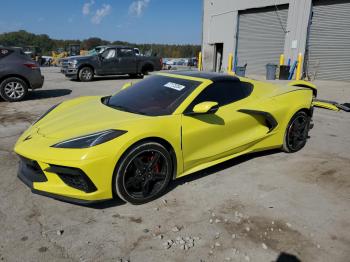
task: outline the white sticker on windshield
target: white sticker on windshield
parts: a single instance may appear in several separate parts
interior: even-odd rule
[[[164,85],[166,87],[177,90],[178,91],[180,91],[184,89],[186,87],[182,85],[176,83],[168,82],[168,83]]]

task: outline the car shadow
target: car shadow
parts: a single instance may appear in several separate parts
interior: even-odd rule
[[[131,77],[128,75],[112,75],[110,76],[95,76],[91,82],[105,81],[110,80],[128,80],[126,79],[133,80],[138,80],[144,78],[142,77]],[[79,82],[79,81],[75,79],[71,79],[71,81],[75,82]]]
[[[65,96],[71,94],[72,90],[70,89],[51,89],[49,90],[36,90],[28,93],[27,98],[26,96],[25,100],[32,100],[43,99],[60,97]]]
[[[239,164],[243,163],[252,159],[270,155],[281,153],[281,150],[277,149],[272,149],[274,150],[271,150],[243,155],[238,157],[213,166],[199,171],[191,174],[187,176],[174,180],[170,183],[164,195],[175,189],[177,187],[186,183],[189,183],[196,180],[213,174],[224,170]]]
[[[115,197],[115,198],[105,201],[98,203],[87,205],[85,206],[92,209],[96,209],[101,210],[110,208],[124,205],[127,203],[125,202],[121,199],[116,196]]]
[[[28,92],[28,94],[24,99],[23,101],[38,100],[43,99],[60,97],[65,96],[71,94],[72,90],[70,89],[52,89],[50,90],[37,90]],[[5,102],[1,97],[0,98],[0,102]]]
[[[301,261],[297,256],[283,252],[281,252],[278,257],[276,261],[277,262],[301,262]]]
[[[216,165],[197,172],[191,174],[182,178],[177,179],[172,181],[169,185],[167,189],[159,198],[167,194],[173,190],[177,187],[204,177],[221,171],[239,164],[243,163],[252,159],[270,155],[281,153],[281,150],[277,149],[265,151],[241,156],[224,162]],[[110,200],[90,205],[86,205],[86,207],[96,209],[105,209],[120,206],[126,203],[115,195],[115,199]]]

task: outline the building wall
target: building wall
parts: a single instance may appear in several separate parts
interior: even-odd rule
[[[236,49],[236,42],[238,11],[269,6],[285,4],[289,4],[288,22],[287,23],[284,53],[286,58],[290,58],[294,61],[297,57],[298,53],[302,53],[304,56],[305,51],[308,27],[311,13],[312,0],[204,0],[202,50],[203,58],[203,69],[212,71],[214,63],[214,43],[224,43],[223,64],[223,68],[226,69],[228,64],[228,59],[229,53],[234,54]],[[276,62],[280,59],[276,57]]]

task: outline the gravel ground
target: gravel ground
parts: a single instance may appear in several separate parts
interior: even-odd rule
[[[350,114],[316,110],[314,118],[315,128],[311,131],[308,143],[303,150],[295,154],[287,154],[276,151],[241,157],[171,183],[168,193],[156,201],[140,206],[133,206],[117,200],[92,207],[83,207],[32,194],[17,178],[17,158],[12,149],[18,136],[41,114],[52,105],[65,100],[84,95],[111,94],[131,79],[122,77],[102,78],[90,83],[81,83],[67,80],[58,72],[58,68],[44,68],[43,73],[46,79],[44,88],[31,94],[28,100],[20,103],[0,102],[0,260],[7,261],[257,261],[287,261],[288,254],[293,255],[302,261],[349,261],[350,253],[350,150]],[[350,100],[350,83],[334,82],[316,82],[320,88],[319,97],[341,101]]]

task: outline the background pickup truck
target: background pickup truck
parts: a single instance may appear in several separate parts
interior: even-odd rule
[[[91,81],[95,75],[105,76],[108,75],[123,75],[127,74],[132,77],[136,77],[146,75],[150,72],[161,70],[162,66],[162,59],[159,57],[140,56],[133,48],[121,46],[109,46],[105,51],[96,55],[71,57],[63,66],[61,71],[66,77],[83,81]]]

